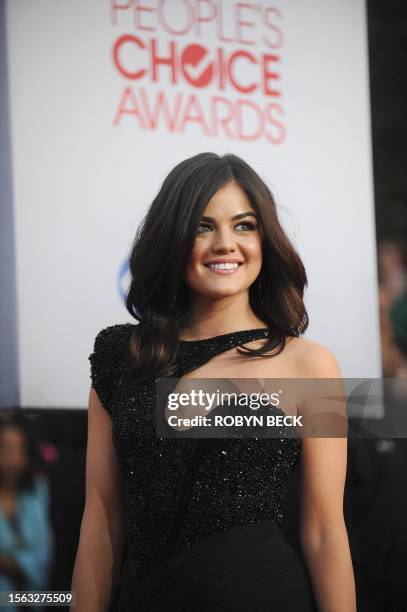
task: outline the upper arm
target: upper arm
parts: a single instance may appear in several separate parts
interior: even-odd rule
[[[120,491],[120,482],[118,461],[112,438],[112,419],[102,404],[94,388],[90,388],[88,411],[88,436],[86,458],[86,503],[97,503],[107,513],[118,512],[122,513],[122,501]]]
[[[303,536],[311,536],[330,535],[335,525],[341,526],[343,522],[343,497],[346,474],[347,456],[346,413],[346,396],[339,366],[335,357],[328,349],[316,344],[309,357],[309,376],[313,377],[309,384],[312,390],[304,401],[303,410],[306,414],[308,408],[317,424],[323,423],[312,438],[309,429],[303,438],[300,462],[300,531]]]
[[[89,357],[92,386],[89,393],[88,414],[88,437],[86,459],[86,504],[96,504],[104,513],[113,512],[122,514],[123,510],[120,488],[119,466],[112,436],[112,421],[114,417],[114,408],[117,389],[117,381],[120,374],[121,360],[121,339],[122,325],[106,327],[99,332],[95,339],[93,351]]]
[[[343,525],[343,498],[346,473],[347,453],[347,438],[303,438],[300,464],[300,531],[302,535],[316,536],[332,533],[334,525]]]

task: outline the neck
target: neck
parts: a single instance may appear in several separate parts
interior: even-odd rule
[[[186,340],[191,339],[206,338],[241,330],[267,327],[267,324],[254,314],[250,306],[247,291],[239,294],[216,299],[205,296],[194,294],[191,297],[191,311],[188,323],[181,331],[181,338]]]

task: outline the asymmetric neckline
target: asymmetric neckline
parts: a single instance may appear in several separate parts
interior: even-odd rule
[[[207,601],[206,583],[219,587],[210,591],[211,607],[216,609],[224,590],[228,590],[225,609],[252,609],[241,603],[240,597],[255,596],[264,586],[264,601],[269,601],[275,583],[265,571],[265,583],[256,584],[256,592],[245,589],[237,594],[230,587],[230,577],[239,580],[241,576],[257,576],[259,564],[270,563],[271,573],[283,563],[293,563],[295,586],[305,584],[289,549],[282,547],[281,537],[290,479],[300,456],[302,439],[287,434],[285,425],[278,437],[248,436],[235,424],[223,423],[222,433],[203,434],[193,437],[169,434],[163,402],[168,391],[175,392],[180,378],[188,386],[211,377],[210,372],[198,369],[212,359],[236,346],[242,347],[254,340],[271,338],[274,334],[269,328],[236,331],[191,341],[182,341],[180,349],[160,382],[154,375],[139,381],[132,361],[130,341],[134,326],[126,323],[102,328],[95,339],[93,352],[89,355],[92,385],[112,421],[111,435],[120,472],[120,491],[126,506],[126,553],[121,573],[120,592],[111,610],[178,609],[176,602],[199,601]],[[232,566],[237,550],[250,550],[244,567],[239,559]],[[229,373],[213,361],[212,375],[221,378]],[[247,410],[237,401],[237,417]],[[265,540],[264,552],[259,553],[257,543]],[[222,413],[223,401],[214,397]],[[248,539],[246,531],[254,529],[259,528]],[[195,383],[186,375],[194,370]],[[206,581],[202,588],[200,577],[203,571]],[[276,533],[276,541],[264,539]],[[241,364],[251,359],[242,354]],[[218,541],[224,541],[224,548],[218,548]],[[281,594],[286,598],[288,592],[284,587]],[[240,531],[244,537],[234,540]],[[263,602],[259,609],[271,606]],[[302,599],[302,585],[297,592]],[[164,425],[161,436],[158,424]],[[256,375],[248,370],[241,374]]]
[[[262,328],[257,328],[241,330],[229,332],[210,337],[199,339],[185,340],[179,339],[180,344],[189,345],[204,343],[212,341],[228,339],[230,337],[236,337],[238,338],[242,335],[250,335],[259,333],[261,335],[271,330],[267,327]]]

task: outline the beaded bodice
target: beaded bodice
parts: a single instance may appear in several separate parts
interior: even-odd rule
[[[236,525],[271,520],[283,525],[283,511],[289,481],[300,452],[301,441],[294,438],[243,439],[231,438],[162,438],[157,436],[155,425],[155,379],[138,384],[131,375],[132,366],[129,349],[129,341],[134,325],[127,323],[108,327],[100,331],[95,340],[94,351],[90,356],[92,384],[101,402],[112,418],[112,436],[118,459],[121,489],[126,510],[128,540],[127,545],[138,579],[143,580],[158,563],[177,551],[190,546],[206,537]],[[204,364],[215,355],[247,342],[267,337],[270,330],[265,328],[234,332],[203,340],[181,341],[178,351],[176,376],[180,377]]]

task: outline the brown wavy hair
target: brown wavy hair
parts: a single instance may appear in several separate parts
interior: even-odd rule
[[[185,160],[174,167],[165,179],[138,229],[132,245],[129,260],[131,280],[126,299],[126,308],[139,323],[131,334],[130,350],[139,381],[151,377],[170,376],[175,372],[180,330],[187,324],[189,312],[189,288],[183,278],[193,247],[198,227],[208,202],[221,187],[232,181],[236,182],[246,194],[253,208],[257,212],[262,232],[262,267],[256,280],[249,288],[249,302],[253,311],[271,331],[267,341],[261,348],[240,347],[239,352],[268,357],[279,354],[284,348],[287,337],[303,334],[309,323],[303,299],[304,288],[307,284],[306,273],[302,262],[279,222],[275,200],[270,190],[259,176],[245,161],[233,154],[219,155],[212,153],[201,153]]]

